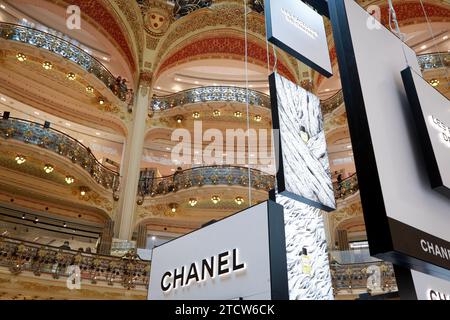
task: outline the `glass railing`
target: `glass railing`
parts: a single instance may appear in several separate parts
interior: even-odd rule
[[[274,188],[275,182],[275,177],[255,169],[250,169],[244,167],[230,166],[204,166],[180,171],[170,176],[162,177],[155,177],[141,178],[139,184],[139,194],[142,196],[157,196],[180,190],[207,185],[227,185],[231,186],[236,185],[248,187],[249,183],[249,169],[250,175],[251,187],[255,189],[259,189],[268,191]]]
[[[79,267],[81,280],[80,286],[87,282],[91,284],[102,283],[112,285],[117,284],[127,289],[140,288],[144,289],[148,288],[150,268],[150,262],[142,260],[136,255],[131,252],[123,257],[117,257],[87,253],[59,248],[0,236],[0,266],[7,268],[13,275],[18,275],[24,272],[28,272],[38,276],[45,274],[50,275],[55,279],[68,278],[70,274],[75,268],[68,268],[71,266]]]
[[[356,173],[354,173],[354,174],[340,182],[333,182],[333,187],[336,199],[342,199],[347,197],[357,192],[359,189],[358,181]]]
[[[433,53],[421,55],[417,56],[419,64],[422,70],[426,70],[438,68],[450,67],[450,53],[446,52],[441,52],[443,53]]]
[[[213,102],[233,102],[268,108],[270,108],[270,100],[269,96],[257,91],[238,87],[224,86],[209,86],[185,90],[171,95],[163,96],[154,96],[150,104],[149,111],[149,115],[154,112],[161,111],[185,105],[186,104],[191,104]]]
[[[102,63],[79,47],[69,42],[51,34],[38,30],[19,25],[0,22],[0,38],[23,43],[39,48],[47,50],[55,54],[71,61],[96,77],[101,81],[118,97],[123,101],[130,101],[130,94],[128,89],[125,90],[116,84],[116,79],[106,67]]]
[[[41,124],[22,119],[11,117],[7,119],[0,118],[0,136],[5,139],[14,139],[26,143],[35,145],[51,151],[70,160],[79,165],[90,174],[95,181],[107,189],[117,190],[119,186],[120,180],[119,173],[115,172],[101,164],[92,153],[90,149],[85,146],[77,140],[62,132],[52,128],[46,128]]]

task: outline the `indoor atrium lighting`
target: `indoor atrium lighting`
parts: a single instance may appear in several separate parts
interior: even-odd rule
[[[244,199],[241,197],[239,196],[235,198],[235,202],[239,205],[240,205],[244,203]]]
[[[76,77],[75,73],[71,72],[68,72],[66,78],[67,76],[67,79],[72,81],[76,79]]]
[[[18,61],[23,62],[27,60],[27,59],[26,55],[20,52],[16,54],[16,57]]]
[[[44,171],[48,174],[52,173],[54,171],[54,167],[50,164],[45,164],[44,169]]]
[[[238,111],[236,111],[235,113],[234,111],[234,116],[238,118],[242,117],[242,112]]]
[[[71,184],[74,182],[74,178],[71,176],[66,176],[65,181],[66,183],[70,185]]]
[[[80,194],[81,196],[85,196],[87,192],[87,189],[84,187],[80,187]]]
[[[439,80],[434,78],[435,79],[431,79],[429,82],[433,87],[437,87],[440,83],[440,82]]]
[[[176,212],[178,205],[176,203],[172,203],[168,206],[170,207],[172,213],[176,213]]]
[[[92,86],[88,85],[86,88],[86,91],[89,93],[93,93],[94,89]]]
[[[190,206],[193,207],[198,203],[196,202],[198,202],[196,198],[190,198],[189,201]]]
[[[197,119],[200,118],[200,113],[199,112],[195,112],[192,114],[193,118]]]
[[[215,204],[219,203],[221,199],[220,198],[218,195],[215,195],[211,197],[211,201]]]
[[[254,119],[256,122],[260,122],[262,119],[261,115],[256,115],[255,114]]]
[[[16,155],[15,159],[16,163],[20,165],[26,162],[26,157],[22,155]]]
[[[100,105],[104,105],[105,101],[103,98],[99,98],[99,100],[98,101]]]
[[[177,123],[181,123],[183,120],[183,116],[179,115],[178,114],[175,118],[177,122]]]
[[[213,116],[216,117],[220,116],[221,114],[220,110],[214,110],[213,112]]]
[[[67,226],[67,225],[64,221],[63,226],[65,229]]]
[[[53,67],[52,63],[48,61],[44,61],[42,65],[45,70],[51,70]]]

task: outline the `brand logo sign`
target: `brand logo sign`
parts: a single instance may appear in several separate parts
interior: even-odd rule
[[[265,0],[266,7],[265,11],[266,15],[267,33],[268,42],[269,41],[304,63],[327,77],[332,77],[332,69],[329,52],[323,17],[303,2],[298,0],[294,1],[290,0]]]

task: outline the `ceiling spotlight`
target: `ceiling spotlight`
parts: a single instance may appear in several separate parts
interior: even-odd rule
[[[435,79],[431,79],[429,82],[433,87],[437,87],[440,83],[440,82],[439,80],[434,78]]]
[[[213,116],[216,117],[220,116],[221,114],[220,110],[214,110],[213,112]]]
[[[242,112],[238,111],[236,111],[235,113],[234,111],[234,116],[238,118],[241,118],[242,116]]]
[[[23,221],[25,218],[25,214],[23,214],[22,217]]]
[[[195,112],[192,114],[193,118],[197,119],[200,118],[200,113],[199,112]]]
[[[172,213],[176,213],[178,205],[177,203],[172,203],[170,204],[169,205],[170,209]]]
[[[39,222],[39,220],[36,216],[34,220],[35,223]]]
[[[81,196],[85,196],[87,192],[87,188],[83,187],[80,187],[80,194]]]
[[[443,40],[446,40],[450,37],[446,35],[446,36],[443,37]]]
[[[67,226],[67,225],[64,221],[63,226],[65,229]]]
[[[94,89],[93,87],[89,85],[89,86],[86,87],[86,91],[89,93],[93,93]]]
[[[20,165],[26,162],[26,157],[22,155],[16,155],[15,159],[16,163]]]
[[[177,115],[175,118],[177,123],[181,123],[183,120],[184,119],[182,115]]]
[[[244,203],[244,199],[241,197],[239,196],[235,198],[235,202],[239,205],[240,205]]]
[[[100,105],[104,105],[105,101],[103,98],[99,98],[98,102]]]
[[[20,52],[16,54],[16,57],[18,61],[23,62],[27,60],[27,56],[24,54]]]
[[[48,61],[44,61],[42,65],[45,70],[51,70],[53,67],[52,63]]]
[[[422,45],[421,48],[423,50],[427,48],[427,45]]]
[[[71,72],[69,72],[69,74],[68,72],[66,76],[67,78],[67,79],[72,81],[76,79],[76,77],[75,73]]]
[[[196,198],[190,198],[189,201],[190,206],[193,207],[198,203],[196,202],[198,202]]]
[[[215,204],[219,203],[221,200],[219,196],[218,195],[214,195],[211,197],[211,201]]]
[[[156,239],[155,235],[154,237],[153,235],[151,238],[152,241],[155,241]]]
[[[262,120],[262,116],[260,115],[256,115],[255,114],[254,119],[256,122],[260,122]]]
[[[54,171],[54,167],[50,164],[45,164],[44,169],[45,173],[49,174],[53,172]]]
[[[75,181],[74,178],[75,177],[70,176],[66,176],[65,181],[66,183],[70,185],[71,184]]]

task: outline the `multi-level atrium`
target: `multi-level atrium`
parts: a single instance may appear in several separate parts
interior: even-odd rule
[[[153,247],[265,200],[275,185],[274,157],[271,151],[261,155],[249,139],[245,148],[214,149],[215,163],[205,156],[212,139],[204,136],[209,130],[226,138],[229,130],[266,129],[272,129],[268,76],[273,70],[320,96],[337,210],[324,216],[335,299],[353,299],[366,292],[370,265],[380,266],[382,271],[381,293],[398,291],[392,265],[370,257],[342,91],[330,25],[326,24],[334,76],[327,79],[266,41],[264,8],[260,1],[237,1],[231,0],[193,1],[127,0],[0,0],[0,284],[0,299],[146,299],[151,265],[147,260]],[[415,50],[426,80],[449,98],[448,71],[450,64],[450,7],[447,1],[423,0],[436,41],[431,38],[419,0],[393,0],[399,25],[408,45]],[[79,291],[66,288],[67,265],[80,265],[83,286]],[[387,1],[358,0],[361,6],[380,5],[382,23],[388,24]],[[192,137],[184,147],[189,150],[189,162],[179,158],[179,132]],[[80,24],[66,12],[69,4],[80,7]],[[200,122],[204,138],[194,138]],[[267,145],[272,145],[268,134]]]

